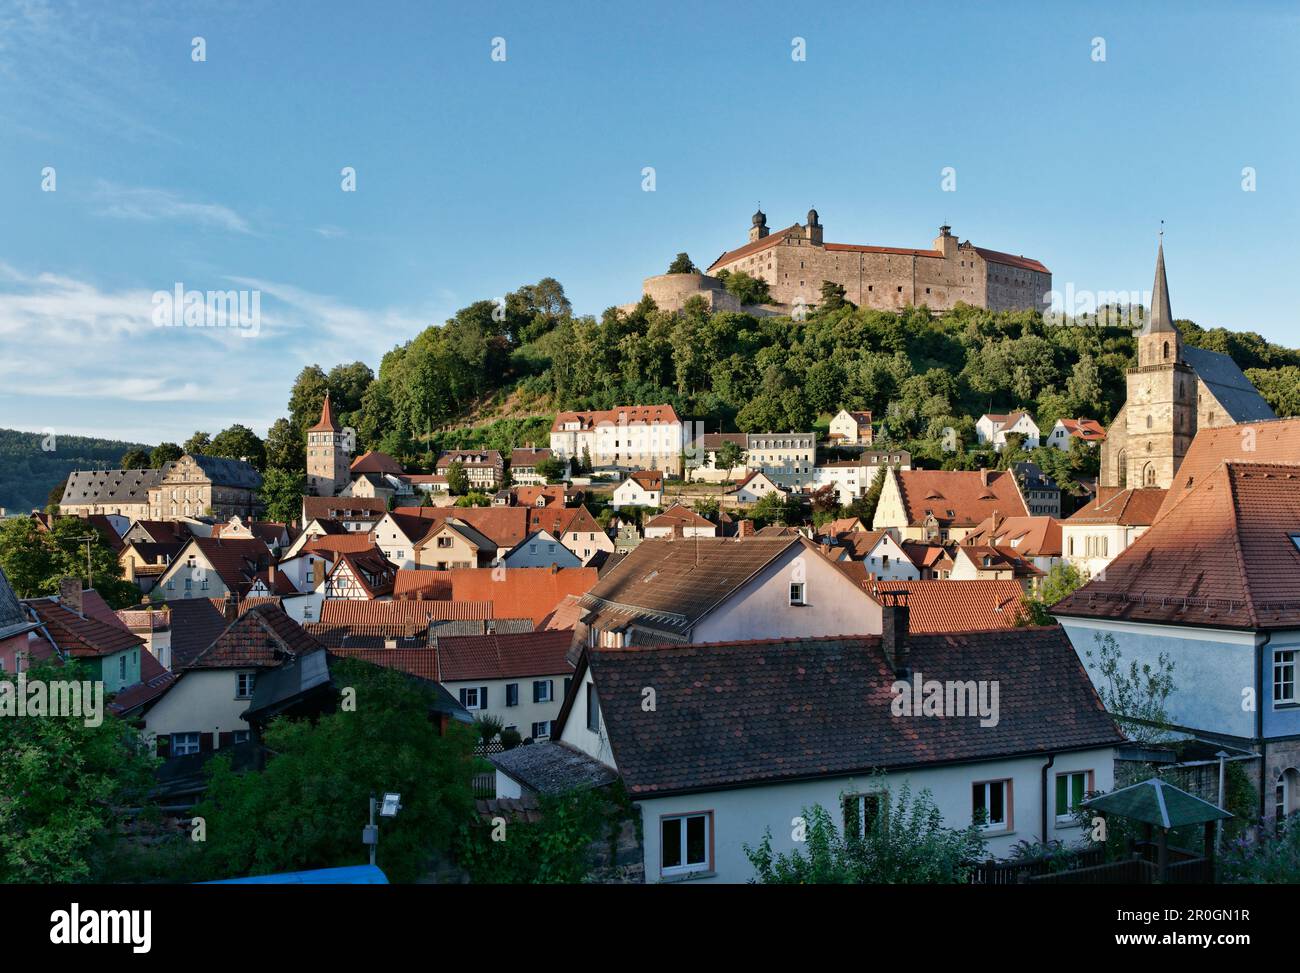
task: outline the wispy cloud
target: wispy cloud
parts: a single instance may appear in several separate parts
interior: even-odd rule
[[[101,180],[94,195],[101,215],[146,222],[167,221],[178,221],[219,228],[238,233],[251,234],[253,230],[248,220],[232,209],[222,204],[192,200],[170,190],[145,187],[127,187]]]
[[[335,239],[343,237],[347,235],[347,231],[337,226],[329,225],[325,225],[313,228],[313,232],[326,239]]]

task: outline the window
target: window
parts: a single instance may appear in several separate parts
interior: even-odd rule
[[[200,734],[196,732],[190,733],[175,733],[171,735],[171,747],[170,752],[171,756],[181,756],[199,753],[200,747]]]
[[[232,737],[233,743],[236,745],[244,744],[249,742],[251,737],[250,731],[246,730],[237,730],[233,732]]]
[[[1010,794],[1011,784],[1009,780],[978,782],[972,785],[973,818],[983,812],[984,817],[984,831],[1011,831]]]
[[[599,706],[594,683],[588,683],[586,687],[587,721],[587,729],[593,732],[598,732],[600,719]]]
[[[661,875],[667,876],[706,871],[711,869],[712,811],[692,814],[665,817],[661,819]]]
[[[236,698],[251,698],[253,694],[254,683],[256,674],[251,672],[241,672],[237,674],[237,691]]]
[[[481,687],[471,687],[461,688],[459,692],[462,706],[469,710],[481,710],[487,708],[487,686]]]
[[[519,687],[518,683],[514,683],[506,685],[506,706],[509,707],[517,706],[519,703],[518,694]]]
[[[805,597],[805,582],[795,582],[790,584],[790,589],[789,593],[791,606],[801,606],[806,604]]]
[[[124,681],[126,679],[127,659],[124,653],[123,655],[119,657],[119,679]]]
[[[532,735],[534,739],[546,738],[550,736],[551,721],[540,721],[532,723]]]
[[[846,795],[842,798],[844,827],[844,834],[847,836],[851,834],[862,837],[877,827],[882,806],[881,795],[876,793]]]
[[[553,680],[537,680],[533,682],[533,699],[534,703],[544,703],[551,702],[553,698]]]
[[[1080,771],[1056,774],[1056,819],[1058,823],[1073,823],[1075,812],[1087,791],[1092,771]]]
[[[1297,650],[1291,649],[1274,651],[1273,674],[1273,701],[1275,705],[1293,705],[1297,704],[1296,693],[1296,660]]]

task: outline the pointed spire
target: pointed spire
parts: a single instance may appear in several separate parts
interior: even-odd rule
[[[1173,320],[1170,304],[1163,252],[1163,228],[1160,235],[1155,276],[1152,293],[1150,312],[1142,330],[1141,334],[1168,333],[1177,333]]]
[[[323,404],[320,421],[308,431],[315,432],[339,432],[340,428],[336,421],[328,390],[327,390]]]

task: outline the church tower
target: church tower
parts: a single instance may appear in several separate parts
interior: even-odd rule
[[[1127,372],[1126,445],[1117,457],[1119,486],[1169,488],[1196,431],[1198,377],[1194,370],[1184,359],[1180,335],[1172,320],[1162,241],[1158,250],[1150,313],[1138,337],[1138,364]]]
[[[749,242],[755,242],[770,235],[766,220],[766,216],[762,211],[760,207],[752,217],[751,226],[749,233]]]
[[[323,403],[320,421],[308,430],[307,441],[307,471],[308,489],[316,496],[333,496],[349,482],[351,457],[345,434],[336,420],[329,395],[328,390]]]

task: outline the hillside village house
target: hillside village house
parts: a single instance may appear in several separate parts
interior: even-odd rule
[[[554,565],[564,568],[580,567],[584,561],[562,544],[560,540],[548,531],[540,530],[531,534],[501,559],[506,568],[547,567]]]
[[[873,441],[872,415],[870,411],[850,411],[842,408],[830,421],[828,431],[829,438],[833,444],[870,446]]]
[[[811,432],[803,433],[788,432],[784,433],[749,433],[745,462],[748,470],[765,474],[772,482],[783,488],[792,488],[800,486],[809,480],[814,474],[816,455],[816,434]]]
[[[905,550],[888,531],[881,530],[867,532],[841,539],[841,543],[850,547],[851,558],[862,563],[869,578],[883,580],[911,580],[920,578],[920,570],[910,559]]]
[[[613,553],[615,549],[614,542],[585,506],[561,507],[554,504],[549,504],[543,507],[528,507],[528,526],[530,531],[545,531],[553,535],[584,564],[592,562],[594,558]]]
[[[517,447],[511,451],[510,460],[511,478],[516,485],[546,485],[546,478],[537,472],[537,465],[552,458],[552,451],[548,448],[533,448],[531,445],[527,447]]]
[[[693,442],[688,449],[689,464],[686,473],[687,479],[694,482],[706,482],[719,483],[743,478],[747,472],[744,460],[744,453],[748,448],[748,435],[742,432],[730,433],[704,433]],[[729,468],[719,468],[718,463],[719,452],[727,442],[734,443],[741,452],[741,459],[738,465]]]
[[[1075,807],[1086,792],[1112,788],[1115,746],[1123,742],[1058,628],[1040,628],[913,636],[901,620],[887,624],[884,637],[792,638],[706,644],[584,649],[549,746],[558,755],[573,751],[616,771],[641,814],[646,882],[747,882],[755,875],[743,846],[756,846],[769,831],[777,854],[795,850],[790,821],[815,804],[828,810],[839,829],[861,830],[877,827],[881,809],[907,783],[913,795],[928,789],[950,829],[982,819],[991,855],[1007,857],[1018,840],[1076,840]],[[963,717],[895,716],[892,711],[898,683],[907,692],[933,680],[1000,690],[997,722],[981,721],[975,698]],[[655,688],[656,708],[642,707],[643,686]]]
[[[159,481],[149,489],[150,516],[156,520],[209,515],[224,521],[235,515],[251,520],[261,512],[262,506],[257,494],[261,487],[261,476],[251,464],[243,461],[193,454],[187,454],[165,468]]]
[[[274,604],[262,604],[245,610],[241,616],[233,595],[225,599],[222,618],[226,626],[213,642],[177,669],[175,683],[144,715],[145,731],[154,739],[158,754],[168,758],[216,750],[251,740],[251,728],[244,715],[251,705],[257,679],[268,671],[323,647]]]
[[[1008,435],[1019,434],[1024,437],[1023,445],[1025,449],[1032,449],[1040,446],[1040,430],[1032,418],[1026,412],[1015,412],[1007,414],[984,414],[976,423],[976,432],[979,443],[983,445],[993,445],[998,452],[1006,445]]]
[[[309,524],[313,521],[338,521],[347,531],[368,532],[387,514],[387,504],[383,499],[352,497],[321,497],[303,496],[303,524]]]
[[[496,716],[505,727],[515,729],[526,739],[545,739],[550,737],[552,724],[559,713],[574,667],[566,658],[572,634],[564,629],[513,634],[438,637],[436,650],[439,682],[475,717]]]
[[[953,549],[953,565],[948,575],[952,581],[987,580],[1013,580],[1021,584],[1026,594],[1032,592],[1044,573],[1030,560],[1018,554],[1014,549],[982,545],[971,545],[964,542]]]
[[[473,544],[458,545],[454,538],[444,541],[441,551],[448,552],[455,547],[459,553],[458,557],[438,555],[438,546],[424,548],[424,560],[418,563],[436,566],[439,561],[465,563],[470,547],[476,551],[474,560],[490,546],[495,548],[487,562],[508,553],[529,534],[529,509],[521,507],[494,507],[473,508],[447,507],[400,507],[383,515],[374,526],[373,541],[390,561],[403,569],[417,567],[417,552],[430,533],[446,520],[451,519],[478,534]],[[473,536],[462,530],[462,537]]]
[[[1069,452],[1074,443],[1079,443],[1081,447],[1093,448],[1106,439],[1105,429],[1097,420],[1086,418],[1073,419],[1069,418],[1059,418],[1047,436],[1044,444],[1064,452]]]
[[[170,563],[148,596],[154,602],[179,598],[223,598],[228,591],[239,597],[246,595],[259,574],[265,574],[272,563],[272,555],[265,543],[258,539],[192,537]]]
[[[975,527],[962,540],[963,545],[991,546],[998,548],[1007,548],[1032,562],[1035,567],[1045,573],[1062,560],[1063,544],[1062,522],[1052,517],[1005,517],[996,514]]]
[[[363,552],[349,552],[340,554],[326,578],[322,593],[326,599],[343,599],[370,600],[391,597],[397,568],[375,547]]]
[[[686,538],[717,536],[717,527],[711,522],[680,503],[676,503],[644,524],[643,534],[646,539],[677,537]]]
[[[579,598],[582,613],[574,627],[576,643],[613,647],[661,642],[701,642],[756,638],[879,633],[881,606],[818,551],[818,546],[804,537],[754,537],[741,539],[713,538],[646,540]]]
[[[58,595],[27,600],[28,620],[38,623],[39,627],[20,634],[16,648],[0,656],[0,662],[8,672],[25,671],[34,660],[57,658],[76,660],[86,666],[88,679],[103,683],[104,694],[114,694],[141,681],[142,657],[145,653],[144,640],[126,628],[93,589],[83,589],[79,578],[61,579]],[[10,623],[17,625],[16,616]]]
[[[446,477],[453,463],[459,463],[464,470],[470,489],[491,493],[495,491],[504,479],[505,465],[500,452],[496,450],[450,450],[442,453],[438,458],[435,471],[437,475]]]
[[[611,506],[616,510],[631,506],[636,506],[656,508],[661,506],[663,497],[663,475],[657,471],[647,470],[639,470],[629,475],[614,489]]]
[[[498,557],[498,548],[496,543],[468,523],[458,519],[449,517],[434,524],[426,535],[414,547],[415,563],[417,567],[441,570],[490,566]]]
[[[682,475],[682,454],[687,441],[684,424],[670,404],[646,406],[621,406],[608,410],[559,412],[553,424],[550,436],[550,449],[555,458],[572,462],[589,461],[593,468],[603,468],[655,470],[674,476]]]
[[[1168,491],[1158,488],[1145,488],[1120,490],[1100,488],[1097,498],[1061,523],[1064,559],[1088,576],[1097,576],[1120,554],[1129,547],[1152,525]]]
[[[762,471],[754,471],[725,491],[724,501],[732,505],[746,506],[755,503],[767,495],[774,494],[784,497],[789,496],[789,491],[782,488]]]
[[[1300,454],[1290,463],[1229,460],[1204,473],[1174,507],[1108,565],[1103,577],[1096,577],[1051,608],[1096,683],[1104,679],[1096,667],[1104,640],[1112,639],[1124,665],[1157,665],[1161,653],[1172,659],[1174,688],[1164,707],[1174,728],[1260,754],[1250,766],[1264,816],[1279,817],[1300,810],[1300,694],[1296,677],[1300,653]]]
[[[812,477],[806,482],[807,488],[815,490],[831,484],[835,487],[837,499],[842,505],[846,505],[866,494],[874,483],[877,475],[884,466],[891,466],[906,470],[910,469],[910,453],[905,450],[894,449],[889,451],[879,451],[863,452],[854,460],[826,462],[815,466]]]
[[[891,467],[884,470],[885,478],[872,527],[877,530],[889,530],[899,540],[939,541],[958,540],[990,515],[1029,516],[1015,476],[1011,472],[990,470],[967,471],[896,470]]]

